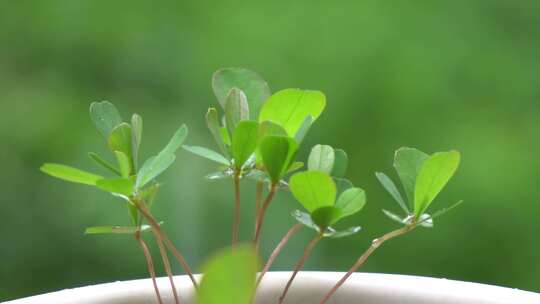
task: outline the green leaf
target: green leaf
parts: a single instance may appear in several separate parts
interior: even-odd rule
[[[312,149],[310,153],[308,158],[308,162],[307,166],[309,171],[321,171],[326,173],[331,174],[334,164],[335,157],[334,150],[331,146],[325,145],[315,145]]]
[[[149,210],[151,209],[153,205],[158,191],[161,187],[161,183],[154,183],[140,191],[140,195],[144,200],[144,202]]]
[[[334,162],[331,174],[332,176],[340,178],[344,177],[346,173],[348,165],[348,157],[345,151],[341,149],[334,149]]]
[[[385,189],[389,192],[392,197],[399,205],[405,212],[406,214],[410,214],[409,208],[408,208],[395,184],[393,182],[388,176],[381,172],[376,172],[375,174],[380,183],[382,184]]]
[[[224,170],[226,171],[222,171],[214,172],[210,173],[205,176],[205,179],[211,180],[224,179],[230,178],[232,177],[234,173],[233,170]]]
[[[259,265],[258,257],[253,246],[249,245],[243,245],[232,248],[227,248],[220,251],[209,260],[203,267],[204,274],[201,281],[197,294],[197,304],[250,304],[255,294],[255,280]]]
[[[51,176],[67,181],[83,184],[95,186],[98,180],[103,178],[100,176],[65,165],[50,163],[46,163],[39,169],[43,172]]]
[[[330,206],[334,206],[336,195],[336,186],[333,180],[328,174],[318,171],[306,171],[294,174],[289,181],[289,186],[293,195],[310,213],[320,208]]]
[[[383,213],[389,218],[394,221],[401,224],[406,224],[406,218],[402,218],[399,216],[387,210],[382,209]]]
[[[225,116],[226,126],[230,134],[233,134],[237,124],[241,121],[249,119],[249,110],[247,100],[244,92],[236,88],[230,90],[228,97],[227,95],[225,110]]]
[[[230,165],[230,161],[222,155],[210,149],[204,147],[183,145],[183,149],[194,154],[205,158],[224,165],[228,166]]]
[[[270,89],[264,79],[257,73],[244,68],[225,68],[217,71],[213,76],[212,85],[214,93],[222,107],[225,108],[226,103],[226,99],[231,89],[235,87],[241,90],[245,93],[251,114],[250,119],[256,119],[262,104],[267,100],[270,95]]]
[[[134,171],[135,173],[138,167],[138,158],[140,145],[142,140],[143,124],[142,118],[141,116],[137,114],[133,114],[131,119],[132,133],[132,155],[134,167]]]
[[[460,153],[457,151],[450,151],[448,152],[439,152],[432,155],[425,161],[421,168],[416,181],[415,193],[414,210],[417,217],[424,213],[434,199],[447,183],[454,174],[459,165],[460,159]]]
[[[303,124],[307,116],[311,116],[314,122],[319,117],[325,107],[326,101],[324,94],[322,92],[296,89],[285,89],[273,94],[262,107],[259,117],[259,121],[263,121],[268,120],[283,126],[289,136],[294,137]]]
[[[300,143],[301,143],[307,134],[314,120],[311,115],[308,115],[304,120],[300,126],[294,137],[297,142]]]
[[[262,167],[263,165],[262,158],[260,150],[260,144],[265,137],[268,136],[274,135],[275,136],[287,136],[287,132],[279,125],[270,121],[262,121],[259,125],[259,143],[257,148],[255,152],[256,154],[256,163],[258,167]]]
[[[260,150],[264,166],[274,184],[278,183],[279,181],[287,171],[294,160],[298,149],[298,145],[293,138],[282,136],[266,136],[262,141],[260,145]]]
[[[354,226],[347,229],[339,231],[332,230],[329,232],[325,232],[324,236],[326,237],[335,238],[341,238],[349,236],[357,233],[362,230],[360,226]]]
[[[228,149],[225,144],[222,137],[220,129],[221,129],[221,127],[219,121],[217,110],[214,108],[209,108],[206,114],[206,120],[207,126],[220,150],[228,159],[229,156]]]
[[[100,102],[93,102],[90,106],[90,115],[93,122],[95,126],[98,131],[104,138],[108,139],[110,134],[114,128],[118,125],[122,123],[122,119],[118,111],[115,106],[111,103],[107,101]]]
[[[98,164],[105,168],[109,170],[113,173],[118,175],[121,176],[121,174],[119,170],[114,167],[115,166],[111,164],[102,158],[96,153],[92,152],[90,152],[89,151],[88,156]]]
[[[318,225],[314,223],[312,219],[310,214],[303,212],[299,210],[294,210],[291,214],[298,222],[306,226],[307,227],[312,229],[320,233],[320,229]]]
[[[288,169],[286,173],[288,174],[301,169],[302,167],[303,169],[304,163],[302,162],[293,162],[289,168]]]
[[[336,184],[337,192],[338,194],[342,193],[346,190],[350,188],[354,187],[354,186],[350,180],[343,178],[339,178],[335,177],[333,178]]]
[[[139,231],[139,227],[135,226],[97,226],[95,227],[90,227],[85,230],[85,234],[134,234],[138,229]],[[151,230],[151,226],[149,225],[141,225],[140,227],[140,231],[143,232]]]
[[[117,159],[122,177],[126,178],[130,176],[131,174],[131,168],[128,156],[124,153],[120,151],[115,151],[115,155]]]
[[[340,209],[342,213],[341,218],[346,217],[354,214],[358,212],[365,206],[366,202],[366,196],[364,190],[360,188],[349,188],[342,193],[339,197],[335,205],[336,208]]]
[[[157,155],[149,158],[143,165],[137,174],[136,187],[139,188],[143,187],[143,186],[166,170],[174,161],[176,157],[174,153],[180,147],[187,136],[188,130],[186,126],[182,125],[177,131],[172,138],[166,147]]]
[[[412,148],[406,147],[402,147],[395,152],[394,159],[394,166],[398,174],[403,186],[410,205],[413,205],[414,201],[414,196],[416,179],[422,165],[424,161],[428,158],[427,154],[419,150]]]
[[[244,121],[239,122],[233,134],[232,138],[232,142],[231,149],[234,161],[234,165],[239,170],[255,151],[257,147],[258,141],[259,123],[255,121],[244,120]]]
[[[220,135],[224,144],[225,144],[229,146],[231,145],[231,141],[230,137],[229,132],[228,132],[226,127],[221,127],[220,130]]]
[[[463,203],[463,200],[461,200],[456,203],[455,203],[450,206],[439,210],[433,213],[434,214],[430,217],[433,219],[437,218],[438,217],[443,215],[456,207]]]
[[[101,179],[96,182],[96,186],[102,190],[112,193],[128,196],[132,195],[134,190],[134,182],[132,179],[124,178],[118,178],[114,179]]]
[[[130,125],[126,123],[122,123],[117,126],[112,130],[108,140],[108,146],[112,152],[119,151],[125,154],[128,158],[128,163],[130,164],[130,168],[129,172],[132,172],[132,165],[133,161],[132,154],[132,129]]]
[[[136,226],[137,226],[140,224],[141,218],[138,210],[133,204],[129,203],[127,204],[128,212],[128,213],[131,219],[132,224]]]
[[[311,217],[313,221],[320,229],[320,230],[324,230],[338,221],[343,215],[342,210],[338,208],[331,206],[326,207],[322,207],[317,209],[311,213]]]

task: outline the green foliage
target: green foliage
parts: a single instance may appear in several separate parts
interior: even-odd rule
[[[323,172],[317,171],[306,171],[294,174],[289,181],[289,186],[293,195],[309,212],[313,212],[318,209],[323,207],[334,206],[336,195],[336,186],[331,177]]]
[[[395,152],[394,161],[394,166],[398,174],[403,186],[410,205],[411,205],[414,200],[414,193],[416,178],[421,167],[423,162],[427,159],[428,155],[421,151],[414,148],[404,147],[399,149]]]
[[[77,183],[95,186],[98,180],[103,178],[100,176],[65,165],[50,163],[46,163],[39,169],[43,172],[54,177],[67,181]]]
[[[421,168],[416,181],[415,188],[414,210],[416,216],[420,216],[426,210],[457,170],[460,160],[460,153],[456,151],[451,151],[449,152],[439,152],[432,155],[424,162]]]
[[[114,128],[118,125],[122,123],[122,119],[118,111],[114,105],[107,101],[103,101],[101,102],[93,102],[90,106],[90,115],[93,122],[96,128],[101,135],[106,139],[108,139],[110,134]]]
[[[317,209],[311,213],[311,218],[314,223],[322,230],[324,230],[338,221],[342,216],[342,209],[332,206],[322,207]]]
[[[281,136],[266,136],[262,141],[260,145],[260,151],[263,163],[273,184],[277,184],[288,170],[293,162],[297,152],[298,146],[295,140],[289,137]]]
[[[230,134],[234,134],[235,129],[237,124],[241,121],[249,119],[249,109],[246,97],[243,91],[233,87],[230,91],[227,97],[225,107],[225,118],[226,126]]]
[[[226,157],[229,157],[229,153],[222,136],[221,131],[221,127],[219,121],[217,110],[214,108],[209,108],[207,112],[205,117],[207,126],[214,139],[220,150]]]
[[[227,248],[222,250],[213,256],[203,267],[203,276],[197,294],[196,304],[250,304],[255,292],[255,285],[256,273],[259,267],[259,263],[255,249],[250,245],[243,245],[232,248]]]
[[[385,174],[381,172],[376,172],[375,174],[377,178],[379,181],[383,186],[390,194],[403,210],[406,214],[410,214],[412,212],[410,212],[399,191],[393,181]]]
[[[308,159],[308,165],[307,163],[308,170],[315,171],[315,170],[324,172],[328,174],[331,174],[334,165],[335,157],[334,149],[330,146],[326,145],[315,145],[312,149]]]
[[[85,234],[133,234],[138,230],[142,232],[150,231],[151,230],[151,226],[147,225],[141,225],[140,227],[136,226],[100,226],[90,227],[85,230]]]
[[[141,116],[137,114],[133,114],[132,117],[131,121],[132,133],[132,155],[134,166],[134,170],[135,172],[138,168],[138,158],[140,146],[142,139],[143,125],[143,121]]]
[[[345,151],[341,149],[334,149],[334,161],[332,170],[331,175],[335,177],[340,178],[344,177],[347,171],[348,163],[348,157]]]
[[[294,137],[305,121],[306,117],[311,116],[314,122],[319,116],[325,107],[326,99],[323,93],[318,91],[312,91],[296,89],[285,89],[275,93],[266,101],[261,110],[259,116],[259,121],[263,121],[268,120],[283,126],[289,136]]]
[[[127,178],[118,178],[114,179],[101,179],[96,182],[96,186],[101,189],[107,192],[128,196],[132,195],[134,191],[134,183],[133,179]]]
[[[116,156],[120,171],[120,175],[125,178],[129,177],[131,174],[131,164],[129,158],[124,152],[118,151],[114,151],[115,155]]]
[[[204,147],[183,145],[183,149],[197,155],[213,161],[224,165],[228,166],[230,165],[230,161],[222,155],[214,151]]]
[[[346,190],[340,195],[335,205],[335,207],[341,210],[341,214],[340,218],[346,217],[354,214],[360,211],[364,206],[366,202],[366,197],[364,189],[352,187]]]
[[[120,171],[111,164],[102,158],[96,153],[92,152],[90,152],[89,151],[88,156],[98,164],[104,168],[119,176],[121,176],[122,175]]]
[[[110,134],[108,141],[108,145],[111,151],[114,152],[119,151],[123,153],[127,156],[129,165],[129,172],[132,172],[132,129],[130,125],[126,123],[122,123],[113,128]]]
[[[186,126],[182,125],[177,131],[172,138],[166,147],[157,155],[149,158],[143,165],[139,171],[137,176],[136,183],[136,187],[140,188],[147,184],[147,183],[155,178],[167,169],[174,161],[176,157],[175,154],[176,151],[181,145],[187,136],[188,130]]]
[[[258,138],[259,130],[259,123],[255,121],[241,121],[237,126],[233,134],[231,147],[232,153],[234,160],[234,164],[237,170],[240,170],[245,163],[250,157],[254,153],[258,143],[259,137]]]
[[[245,93],[251,112],[251,116],[247,119],[256,119],[262,104],[267,100],[270,95],[270,89],[264,79],[260,75],[253,71],[243,68],[223,68],[214,73],[212,80],[212,86],[214,93],[222,107],[225,109],[227,97],[232,88],[237,88]]]

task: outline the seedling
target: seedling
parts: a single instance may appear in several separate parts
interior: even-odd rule
[[[104,136],[117,164],[112,164],[93,152],[88,156],[114,177],[105,177],[60,164],[45,164],[41,169],[47,174],[72,182],[89,185],[108,192],[124,201],[131,219],[131,225],[89,227],[86,234],[133,234],[143,252],[159,304],[163,302],[156,282],[154,265],[150,251],[141,236],[142,231],[153,232],[176,303],[180,302],[174,283],[167,250],[171,251],[191,279],[197,292],[196,296],[198,304],[251,304],[257,287],[277,257],[291,238],[304,226],[316,232],[296,264],[279,300],[282,304],[296,276],[317,244],[324,238],[331,239],[349,236],[360,231],[360,226],[337,228],[343,218],[355,216],[366,204],[366,192],[347,179],[348,156],[345,151],[326,145],[313,146],[306,162],[307,169],[299,172],[304,166],[304,162],[296,161],[296,157],[306,134],[325,108],[326,98],[322,92],[297,89],[283,89],[272,94],[265,80],[255,72],[240,68],[226,68],[215,72],[212,81],[212,87],[221,110],[210,108],[206,114],[206,124],[217,147],[217,151],[199,146],[183,145],[184,150],[218,163],[217,170],[205,176],[209,180],[232,179],[234,191],[234,203],[232,221],[232,247],[219,252],[203,268],[204,274],[199,288],[186,261],[170,240],[151,212],[155,196],[161,185],[154,180],[174,163],[176,150],[182,145],[187,135],[187,127],[182,125],[163,150],[139,166],[139,151],[142,135],[142,118],[134,113],[130,122],[123,122],[116,108],[109,102],[93,103],[90,108],[91,117],[98,131]],[[435,219],[461,202],[431,214],[426,213],[436,197],[454,174],[459,164],[460,154],[456,151],[440,152],[429,155],[413,148],[400,148],[395,154],[394,165],[403,188],[404,197],[388,175],[379,172],[375,175],[405,214],[399,215],[383,209],[384,214],[402,226],[375,239],[344,276],[326,295],[320,303],[325,304],[351,274],[364,264],[371,254],[385,242],[419,227],[433,227]],[[291,212],[297,221],[282,238],[266,261],[263,268],[259,268],[258,250],[262,237],[266,213],[278,190],[288,190],[304,209]],[[240,244],[241,182],[245,178],[255,180],[256,193],[253,237],[250,244]],[[256,280],[256,273],[260,269],[260,275]]]
[[[145,256],[149,272],[152,278],[155,291],[158,302],[163,303],[156,283],[154,264],[147,246],[140,234],[145,231],[152,231],[156,239],[167,275],[168,275],[176,303],[180,303],[178,297],[172,276],[171,266],[167,256],[167,247],[173,253],[195,284],[190,268],[184,258],[174,246],[150,211],[156,194],[160,186],[155,180],[158,176],[171,166],[176,157],[175,153],[187,136],[188,130],[184,124],[176,132],[165,148],[156,155],[148,158],[139,169],[138,163],[139,149],[142,137],[143,124],[141,116],[134,114],[131,119],[131,124],[124,122],[115,106],[107,101],[92,103],[90,107],[90,116],[96,128],[106,140],[110,150],[115,157],[117,162],[116,166],[105,160],[96,153],[90,152],[88,156],[99,165],[111,173],[114,177],[104,177],[65,165],[49,163],[42,165],[41,170],[50,175],[68,181],[92,186],[109,193],[125,202],[131,221],[131,226],[107,226],[91,227],[86,229],[86,234],[133,234]],[[143,225],[143,220],[147,221],[149,225]]]

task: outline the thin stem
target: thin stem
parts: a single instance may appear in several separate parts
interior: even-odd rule
[[[152,229],[153,232],[155,236],[157,245],[158,245],[160,253],[163,263],[163,265],[167,274],[172,290],[172,291],[175,301],[176,304],[180,304],[180,300],[178,296],[176,288],[174,282],[171,267],[170,262],[168,258],[167,252],[164,246],[162,237],[161,236],[155,229]]]
[[[134,202],[137,208],[145,218],[152,227],[152,230],[158,233],[164,242],[166,247],[171,251],[177,260],[181,265],[186,273],[189,277],[193,284],[195,289],[199,288],[198,287],[197,283],[191,270],[186,260],[173,244],[170,240],[165,232],[161,228],[159,224],[155,219],[149,212],[143,203]]]
[[[397,237],[406,233],[410,231],[416,227],[414,224],[412,225],[408,225],[399,229],[390,232],[380,237],[373,240],[371,245],[358,259],[349,270],[324,297],[320,304],[325,304],[332,296],[345,282],[356,270],[362,266],[374,251],[378,248],[385,242],[393,238]]]
[[[235,246],[238,241],[239,237],[240,214],[240,205],[241,201],[240,190],[240,174],[239,170],[236,171],[234,175],[234,179],[235,197],[235,205],[233,225],[232,232],[232,246]]]
[[[264,267],[259,276],[257,281],[256,286],[259,286],[265,274],[267,273],[274,261],[285,246],[290,239],[303,227],[303,224],[297,223],[287,232],[275,248],[268,259]]]
[[[318,233],[310,242],[306,247],[303,255],[298,262],[294,269],[293,273],[281,295],[278,303],[281,304],[283,303],[288,291],[292,284],[299,270],[302,268],[314,247],[322,238],[323,237],[323,233]]]
[[[153,262],[152,257],[147,245],[141,237],[140,234],[140,230],[135,231],[135,238],[136,240],[139,244],[142,250],[146,260],[148,270],[151,277],[157,300],[159,304],[163,304],[158,286],[157,285],[156,279],[156,275]]]
[[[256,186],[256,193],[255,218],[255,231],[258,224],[257,222],[258,220],[258,216],[261,206],[263,198],[264,184],[265,183],[261,181],[257,181]]]
[[[267,209],[273,198],[277,188],[277,184],[272,184],[269,192],[262,206],[259,211],[257,218],[257,224],[255,232],[254,240],[255,248],[258,248],[264,220],[264,217]]]

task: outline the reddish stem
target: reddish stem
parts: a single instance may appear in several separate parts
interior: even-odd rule
[[[147,265],[148,270],[151,277],[157,300],[159,304],[163,304],[158,286],[157,287],[156,276],[153,261],[149,250],[148,247],[140,235],[140,230],[135,231],[135,238],[136,240],[139,244],[144,254]]]
[[[380,237],[373,240],[371,245],[358,259],[349,270],[324,297],[320,304],[325,304],[333,295],[345,282],[356,270],[362,266],[374,251],[378,248],[385,242],[393,238],[397,237],[406,233],[410,231],[416,227],[413,225],[409,225],[404,227],[390,232]]]
[[[257,181],[256,186],[256,196],[255,215],[255,231],[258,224],[258,215],[260,210],[263,197],[264,186],[264,182],[260,181]]]
[[[277,184],[272,184],[269,192],[262,206],[259,211],[257,218],[257,222],[254,239],[255,248],[258,248],[264,220],[264,217],[267,209],[273,198],[277,188]]]
[[[268,259],[264,267],[259,276],[257,281],[256,286],[259,286],[265,274],[267,273],[274,261],[285,246],[290,239],[303,227],[303,224],[297,223],[287,232],[275,248]]]
[[[238,241],[239,237],[240,214],[240,205],[241,201],[240,190],[240,172],[235,172],[234,176],[235,200],[234,216],[232,232],[232,246],[235,246]]]
[[[323,235],[322,233],[318,233],[310,242],[306,247],[303,255],[300,259],[295,267],[292,275],[288,282],[282,294],[279,299],[279,304],[283,303],[288,291],[292,284],[299,270],[302,268],[310,254],[313,249],[318,242],[322,239]]]

